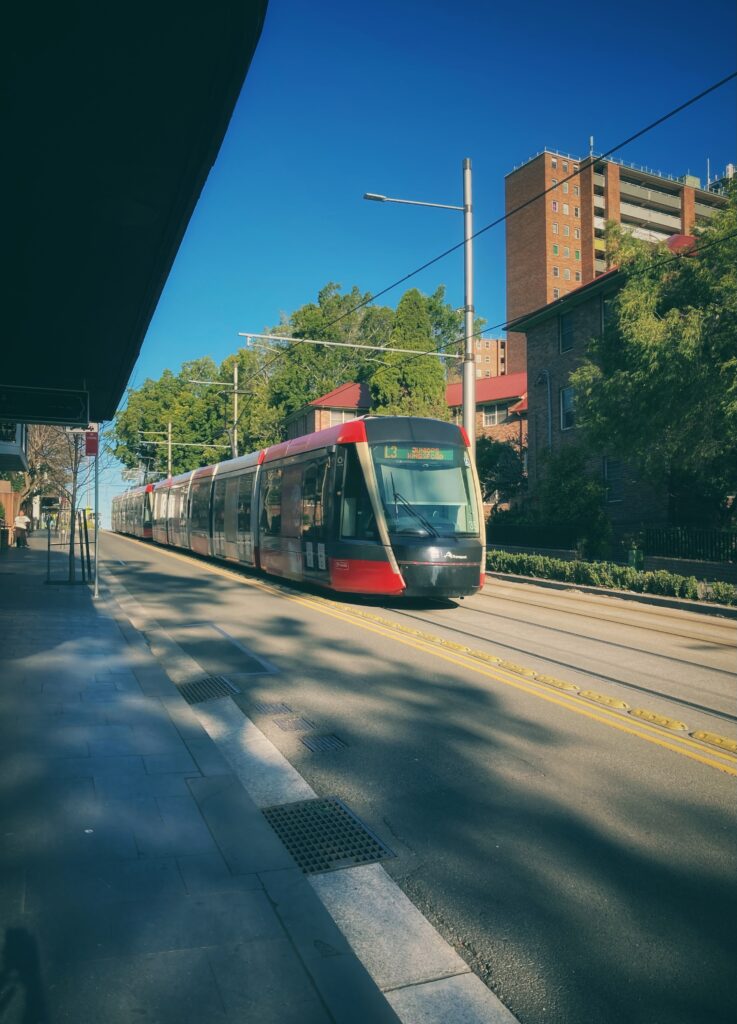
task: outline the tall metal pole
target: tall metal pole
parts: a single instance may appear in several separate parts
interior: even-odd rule
[[[99,554],[100,521],[99,502],[99,456],[100,430],[101,424],[98,424],[98,441],[97,448],[94,459],[94,493],[95,515],[95,537],[94,560],[94,585],[93,598],[97,599],[99,595],[98,564]]]
[[[172,475],[172,423],[170,420],[167,425],[167,447],[168,469],[168,478],[171,479]]]
[[[476,443],[476,385],[474,339],[473,268],[473,246],[472,181],[471,162],[470,158],[464,158],[463,163],[464,254],[465,286],[464,313],[464,355],[462,381],[462,411],[463,425],[468,435],[471,448],[471,456],[475,461]]]
[[[234,389],[233,396],[233,421],[232,444],[232,457],[237,459],[238,455],[237,424],[238,422],[238,364],[236,360],[234,365],[233,378],[233,385]]]

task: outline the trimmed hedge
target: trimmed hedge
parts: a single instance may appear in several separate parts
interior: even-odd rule
[[[737,605],[737,586],[726,582],[699,583],[694,576],[687,577],[662,570],[644,571],[610,562],[567,561],[543,555],[524,554],[492,550],[487,553],[487,566],[489,570],[600,587],[692,599],[703,599],[729,605]]]

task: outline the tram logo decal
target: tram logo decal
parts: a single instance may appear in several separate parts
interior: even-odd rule
[[[447,550],[444,554],[445,559],[458,560],[467,560],[468,556],[464,554],[459,555],[451,552]]]

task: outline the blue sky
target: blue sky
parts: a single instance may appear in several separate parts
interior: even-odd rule
[[[504,212],[504,175],[546,146],[579,155],[586,153],[591,134],[600,153],[736,68],[737,5],[731,0],[714,0],[704,8],[678,0],[645,4],[622,0],[615,6],[526,2],[500,5],[489,0],[380,0],[361,6],[336,0],[270,0],[265,27],[222,148],[199,201],[149,329],[130,384],[207,353],[219,361],[238,347],[238,330],[262,330],[315,296],[328,280],[375,292],[462,239],[462,217],[458,213],[364,202],[366,190],[432,202],[461,203],[461,160],[468,155],[473,163],[475,228],[481,227]],[[735,159],[736,86],[734,81],[616,155],[675,176],[690,171],[705,179],[707,157],[714,173]],[[504,228],[488,231],[475,244],[475,305],[490,324],[504,320]],[[428,293],[443,283],[454,306],[463,304],[463,264],[460,250],[381,300],[393,306],[411,284]]]

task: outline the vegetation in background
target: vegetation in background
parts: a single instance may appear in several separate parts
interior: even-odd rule
[[[694,576],[687,577],[662,570],[644,571],[608,562],[567,561],[542,555],[521,554],[492,550],[487,554],[487,566],[490,571],[504,572],[543,579],[559,580],[572,583],[691,599],[703,599],[730,605],[737,605],[737,586],[724,582],[699,583]]]
[[[525,484],[524,461],[524,453],[518,444],[510,441],[498,441],[488,437],[482,436],[477,438],[476,451],[476,463],[484,502],[495,506],[513,501],[522,493]]]
[[[602,336],[591,340],[586,361],[570,376],[576,392],[576,416],[581,438],[595,451],[608,451],[636,466],[643,478],[666,488],[671,500],[670,520],[679,524],[722,525],[730,520],[729,496],[737,493],[737,190],[733,189],[726,209],[718,213],[708,227],[698,232],[696,254],[675,258],[666,245],[651,246],[614,227],[609,230],[608,251],[628,277],[615,299]]]

